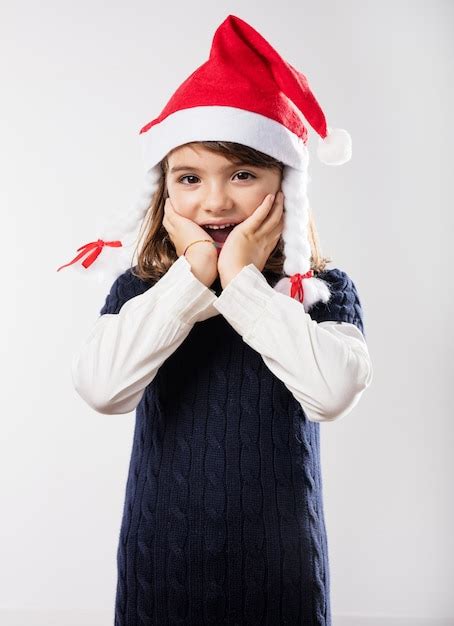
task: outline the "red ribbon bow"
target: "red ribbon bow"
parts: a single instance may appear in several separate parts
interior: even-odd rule
[[[89,252],[92,251],[88,257],[83,260],[82,264],[86,269],[94,262],[101,252],[102,248],[105,246],[117,247],[121,247],[122,245],[121,241],[118,240],[114,241],[104,241],[101,239],[96,240],[98,241],[91,242],[84,245],[77,249],[78,251],[83,250],[73,260],[57,269],[58,272],[63,268],[68,266],[78,261],[82,257]]]
[[[302,303],[304,299],[304,293],[303,282],[302,284],[303,279],[313,277],[313,270],[311,269],[304,274],[297,273],[290,276],[291,288],[291,294],[290,292],[291,297],[297,299]]]

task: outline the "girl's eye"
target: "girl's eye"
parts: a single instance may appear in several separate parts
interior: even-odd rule
[[[182,177],[181,177],[178,182],[182,182],[185,178],[198,178],[197,176],[191,175],[186,175]]]
[[[242,174],[246,174],[248,176],[252,176],[250,177],[254,178],[256,177],[252,174],[248,172],[244,171],[243,172],[239,172],[236,174],[234,175]],[[243,178],[240,180],[247,180],[249,179],[245,179]]]
[[[197,179],[198,177],[194,175],[186,175],[182,177],[177,181],[183,183],[181,182],[185,179]],[[246,176],[249,176],[253,178],[257,178],[254,175],[248,172],[244,171],[240,172],[238,172],[234,175],[236,176],[240,174],[246,174]],[[239,180],[249,180],[246,178],[242,178]],[[189,182],[189,184],[193,184],[191,183]]]

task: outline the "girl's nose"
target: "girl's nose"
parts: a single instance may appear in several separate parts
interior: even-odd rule
[[[234,206],[231,198],[225,190],[221,189],[214,189],[207,193],[204,199],[203,206],[206,211],[215,211],[229,209]]]

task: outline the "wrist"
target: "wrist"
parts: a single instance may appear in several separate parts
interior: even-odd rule
[[[227,286],[236,276],[243,268],[243,266],[241,267],[233,268],[229,268],[228,270],[220,272],[220,277],[221,285],[223,289],[227,287]]]
[[[211,255],[213,250],[216,251],[215,242],[211,240],[207,239],[199,239],[193,241],[186,246],[183,252],[184,257],[185,256],[197,254],[198,255],[206,252]],[[194,248],[197,248],[197,252],[194,253]]]
[[[217,253],[216,248],[205,243],[205,246],[190,246],[184,255],[190,266],[190,270],[198,280],[208,287],[212,284],[218,275],[217,264]]]
[[[186,248],[186,250],[183,254],[190,264],[194,262],[199,262],[200,259],[206,260],[217,259],[217,250],[211,243],[205,242],[197,242],[196,244]]]

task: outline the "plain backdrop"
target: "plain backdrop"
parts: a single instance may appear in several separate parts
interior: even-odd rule
[[[310,172],[309,197],[315,216],[323,252],[354,279],[362,302],[367,340],[374,368],[374,380],[352,412],[341,420],[321,425],[324,502],[329,545],[333,624],[417,624],[454,623],[453,405],[452,401],[453,299],[452,295],[453,177],[452,146],[454,3],[447,1],[270,1],[177,3],[29,0],[0,4],[0,180],[2,280],[1,317],[1,424],[0,609],[1,624],[111,625],[116,583],[116,555],[135,414],[108,416],[93,411],[72,388],[70,360],[96,320],[109,288],[84,279],[69,268],[57,273],[56,268],[72,259],[78,247],[98,237],[94,224],[135,201],[143,176],[139,138],[139,128],[158,115],[179,84],[207,59],[214,31],[230,12],[249,22],[293,65],[305,74],[331,126],[346,128],[353,138],[353,158],[337,169],[316,161],[316,132],[309,127]]]

